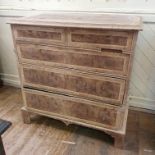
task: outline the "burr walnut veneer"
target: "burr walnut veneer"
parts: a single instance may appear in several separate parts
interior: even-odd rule
[[[138,17],[123,15],[84,13],[52,13],[31,17],[27,17],[15,20],[11,22],[11,26],[19,64],[19,69],[22,87],[24,102],[24,106],[22,109],[23,118],[25,123],[30,123],[30,114],[31,112],[61,120],[68,125],[73,123],[101,130],[109,134],[115,138],[115,145],[120,146],[123,142],[123,137],[125,134],[128,109],[127,98],[127,94],[132,61],[137,36],[138,32],[141,28],[141,19]]]

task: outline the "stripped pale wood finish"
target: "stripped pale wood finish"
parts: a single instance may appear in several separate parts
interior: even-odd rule
[[[53,28],[49,27],[47,28],[41,27],[37,26],[39,27],[25,26],[16,26],[15,30],[13,32],[16,40],[24,41],[35,42],[33,43],[48,44],[53,44],[53,43],[62,45],[66,44],[66,40],[67,40],[65,33],[65,29],[55,27]]]
[[[79,29],[75,28],[77,29],[69,29],[68,32],[68,44],[69,46],[78,47],[89,49],[89,48],[96,49],[110,49],[121,50],[124,52],[132,52],[133,48],[131,45],[133,40],[134,31],[124,31],[114,30],[104,29],[106,30],[99,29],[95,30],[93,29]]]
[[[19,58],[19,61],[26,63],[34,64],[39,63],[40,65],[53,66],[64,68],[63,67],[74,69],[85,72],[95,72],[98,74],[108,74],[108,76],[119,76],[123,78],[124,76],[128,76],[128,66],[130,57],[126,54],[122,54],[122,51],[118,50],[103,49],[101,52],[98,50],[94,50],[76,49],[58,46],[49,46],[51,47],[45,46],[41,46],[33,44],[23,44],[19,43],[18,45],[17,43],[17,50]]]
[[[123,30],[121,29],[128,30],[141,30],[142,28],[142,22],[141,18],[137,17],[136,17],[133,15],[121,15],[111,14],[105,13],[107,14],[92,13],[88,13],[72,12],[54,12],[51,14],[43,14],[35,16],[24,18],[19,19],[15,19],[9,22],[11,24],[18,24],[20,23],[22,25],[35,25],[52,26],[67,27],[71,27],[76,28],[74,27],[83,28],[92,28],[96,29],[100,28],[105,29],[118,29]]]
[[[56,68],[54,69],[42,67],[38,67],[30,65],[21,65],[22,69],[21,73],[22,73],[23,84],[26,88],[27,86],[32,87],[30,86],[35,87],[39,89],[49,90],[62,94],[75,95],[79,97],[86,98],[92,100],[96,100],[102,102],[106,102],[110,104],[114,104],[118,105],[122,104],[123,100],[124,93],[125,87],[125,80],[118,79],[107,77],[102,77],[98,76],[90,75],[85,76],[85,74],[82,74],[75,71],[65,70]]]
[[[154,143],[155,135],[155,115],[147,113],[137,111],[133,111],[129,110],[127,125],[127,132],[125,136],[125,144],[123,149],[119,149],[113,146],[113,141],[111,137],[104,133],[100,131],[75,125],[66,126],[59,121],[49,118],[41,116],[39,120],[37,115],[31,115],[31,121],[33,122],[31,125],[25,124],[22,121],[20,108],[22,107],[22,102],[23,102],[20,89],[15,88],[6,86],[0,89],[0,117],[7,120],[12,122],[12,126],[4,133],[2,137],[6,151],[6,155],[14,155],[18,154],[23,155],[27,154],[40,155],[46,154],[47,155],[96,155],[102,155],[106,154],[111,155],[146,155],[144,154],[155,155],[155,147]]]
[[[65,118],[69,120],[69,119],[83,123],[86,123],[95,127],[96,126],[101,127],[105,127],[113,129],[119,129],[122,125],[123,121],[120,117],[120,114],[123,108],[124,107],[115,107],[103,104],[97,105],[99,104],[95,102],[91,102],[83,99],[78,99],[73,97],[69,97],[61,95],[52,94],[39,91],[37,91],[29,89],[24,89],[24,97],[26,102],[27,108],[37,109],[38,110],[46,115],[47,112],[50,115],[51,112],[54,117],[54,115],[61,118],[58,119]],[[124,113],[121,117],[123,117]],[[93,110],[96,109],[96,111]]]
[[[23,23],[24,19],[12,21],[12,30],[15,44],[19,60],[19,69],[21,77],[25,108],[24,106],[22,110],[25,123],[30,123],[30,112],[39,114],[62,120],[65,124],[74,123],[98,129],[101,129],[115,138],[115,146],[122,146],[125,133],[128,110],[127,97],[129,80],[135,44],[138,32],[141,28],[141,19],[138,17],[125,16],[102,15],[102,17],[92,13],[91,17],[84,14],[64,14],[43,15],[35,17],[37,22],[36,23],[43,21],[43,23],[37,25],[32,22],[33,17],[25,18],[25,24]],[[37,90],[49,92],[48,96],[44,93],[42,96],[38,91],[38,95],[32,92],[30,93],[24,91],[24,87],[29,88],[33,90]],[[60,95],[61,101],[57,103],[53,93]],[[80,23],[76,21],[81,19],[81,21],[87,18],[86,22]],[[75,98],[76,98],[82,102],[70,101]],[[86,99],[89,104],[84,103],[81,99]],[[127,19],[132,21],[128,26],[126,20]],[[92,101],[96,102],[96,106],[90,104]],[[100,107],[101,102],[107,108]],[[101,18],[106,20],[102,22],[98,22]],[[64,97],[67,95],[70,99],[65,100]],[[109,106],[109,105],[113,106],[113,113]],[[64,23],[62,18],[69,22]],[[51,49],[57,50],[52,53]],[[90,113],[95,113],[92,117]],[[68,19],[73,15],[74,18]],[[92,21],[95,16],[96,20]],[[77,26],[73,27],[76,22]],[[50,50],[45,51],[48,47]],[[118,104],[120,107],[115,108]],[[53,62],[50,63],[52,57]],[[81,108],[81,112],[77,110]],[[57,17],[57,21],[54,17],[53,16]],[[102,65],[102,60],[105,60]],[[119,70],[120,75],[117,74]],[[115,24],[111,25],[114,22],[115,20]],[[123,108],[120,106],[122,103]],[[38,52],[35,54],[35,50]]]
[[[121,50],[125,52],[132,52],[133,49],[131,45],[133,39],[134,31],[128,31],[108,30],[96,29],[98,30],[90,29],[67,28],[51,27],[46,27],[46,28],[38,26],[33,27],[31,26],[17,26],[13,27],[14,31],[13,31],[15,38],[15,40],[20,41],[26,41],[41,44],[46,44],[67,45],[73,47],[77,47],[87,49],[99,49],[101,50],[106,48],[109,49]]]

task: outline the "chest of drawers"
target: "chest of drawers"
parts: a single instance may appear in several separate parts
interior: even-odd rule
[[[19,65],[19,70],[22,87],[24,106],[22,109],[23,118],[25,123],[30,123],[30,114],[31,112],[61,120],[68,125],[73,123],[104,131],[114,137],[116,146],[123,144],[123,138],[125,134],[128,110],[127,97],[128,88],[134,50],[135,45],[138,32],[141,28],[141,19],[138,17],[123,15],[84,13],[52,13],[50,14],[45,14],[32,17],[27,17],[15,20],[11,22],[11,26]]]

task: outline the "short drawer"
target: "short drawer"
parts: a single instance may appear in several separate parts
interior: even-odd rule
[[[101,49],[103,48],[112,49],[116,49],[125,51],[129,51],[132,50],[133,32],[134,31],[128,31],[110,30],[102,30],[84,29],[70,29],[69,33],[68,44],[71,46],[85,48],[89,49],[91,48],[95,49],[97,48]]]
[[[76,71],[67,70],[63,69],[53,68],[52,69],[48,68],[29,65],[24,65],[22,69],[23,83],[25,87],[33,87],[41,89],[49,90],[55,92],[64,93],[68,95],[77,96],[91,100],[94,100],[111,104],[115,104],[119,105],[122,104],[123,100],[124,93],[125,87],[125,80],[112,78],[108,77],[99,76],[95,76],[81,73]]]
[[[43,65],[47,65],[61,67],[65,67],[82,71],[87,72],[91,72],[101,74],[107,74],[115,76],[127,76],[128,74],[129,62],[129,55],[121,53],[120,52],[119,54],[117,50],[103,50],[102,52],[91,50],[78,49],[72,48],[53,46],[49,47],[29,44],[17,44],[17,49],[18,53],[21,63],[25,62],[26,63],[38,64]]]
[[[67,96],[50,93],[47,93],[39,91],[27,89],[24,89],[24,98],[26,103],[25,103],[28,108],[30,108],[38,110],[46,114],[49,114],[52,118],[52,116],[56,116],[60,118],[67,118],[70,120],[81,122],[88,124],[95,125],[100,127],[119,128],[122,126],[122,117],[124,113],[123,112],[121,108],[107,105],[105,104],[101,106],[97,106],[96,102],[88,101],[83,99],[71,97],[67,97]]]
[[[18,41],[30,42],[34,43],[45,44],[58,44],[62,45],[66,43],[66,40],[65,29],[61,28],[53,27],[47,27],[31,26],[13,26],[13,31],[15,40]]]

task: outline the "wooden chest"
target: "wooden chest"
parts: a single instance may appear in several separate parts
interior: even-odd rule
[[[137,35],[139,30],[141,30],[141,19],[138,17],[123,15],[84,13],[53,13],[18,19],[11,22],[11,26],[19,64],[19,71],[21,79],[24,102],[24,107],[22,108],[23,116],[25,123],[30,123],[30,112],[31,112],[61,120],[67,124],[67,125],[73,123],[101,130],[111,135],[115,138],[115,143],[118,147],[123,141],[123,137],[125,134],[128,109],[127,98],[127,94],[132,62]]]

